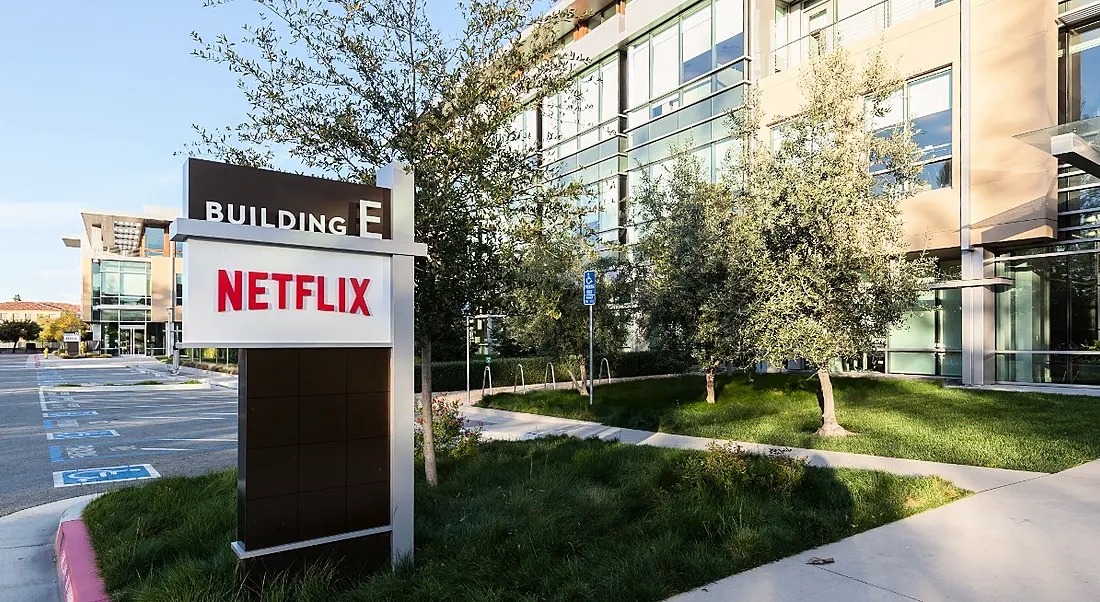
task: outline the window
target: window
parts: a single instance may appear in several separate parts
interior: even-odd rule
[[[676,24],[653,36],[652,51],[651,97],[656,97],[673,90],[680,83],[679,72],[679,30]]]
[[[145,247],[146,252],[144,256],[151,257],[163,257],[165,246],[165,232],[164,228],[158,227],[151,227],[147,226],[144,231]]]
[[[683,62],[680,83],[684,83],[698,77],[711,70],[712,66],[711,14],[710,7],[704,7],[684,18],[682,25],[684,39],[683,44]]]
[[[93,264],[93,307],[101,305],[111,306],[126,305],[146,306],[150,305],[151,287],[151,264],[147,262],[130,261],[102,260],[99,265]]]
[[[177,273],[175,279],[175,305],[182,306],[183,302],[183,277],[182,273]]]
[[[871,127],[881,135],[888,135],[898,123],[907,121],[912,132],[912,140],[918,147],[918,159],[922,164],[920,179],[922,188],[929,190],[949,188],[953,185],[951,156],[953,139],[952,132],[952,71],[949,69],[908,81],[898,94],[888,102],[888,112],[885,116],[872,120]],[[881,182],[889,179],[889,172],[881,171],[875,174]],[[876,166],[872,164],[871,170],[876,172]]]
[[[543,159],[549,163],[568,157],[580,150],[584,150],[612,137],[618,133],[618,125],[611,122],[619,116],[619,56],[613,56],[585,72],[567,89],[544,100],[542,110],[543,146]],[[572,168],[559,172],[564,174]],[[528,119],[534,119],[533,113]]]
[[[1062,50],[1062,76],[1068,80],[1062,85],[1062,122],[1065,123],[1100,116],[1100,87],[1092,84],[1100,80],[1100,24],[1095,24],[1073,31],[1068,34],[1068,46]]]
[[[716,0],[714,5],[715,45],[716,61],[718,65],[723,65],[740,58],[744,55],[744,7],[741,0]]]
[[[722,66],[741,58],[744,54],[744,4],[742,0],[715,0],[700,5],[670,22],[660,30],[631,44],[628,53],[630,76],[628,103],[631,109],[658,98]],[[677,107],[666,105],[666,109]]]

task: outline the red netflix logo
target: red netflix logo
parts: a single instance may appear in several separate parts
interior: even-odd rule
[[[357,314],[371,316],[365,297],[371,280],[340,277],[336,279],[334,304],[326,297],[329,293],[325,276],[304,274],[274,273],[236,270],[231,272],[219,268],[217,286],[218,312],[250,310],[289,309],[292,302],[294,309],[304,310],[307,297],[316,297],[316,309],[321,311]],[[277,298],[261,298],[267,295],[275,296],[277,292]],[[349,291],[351,295],[351,303],[347,304]]]

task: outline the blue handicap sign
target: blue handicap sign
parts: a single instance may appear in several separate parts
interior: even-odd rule
[[[105,437],[115,437],[120,435],[116,430],[95,430],[93,431],[63,432],[57,433],[47,433],[47,439],[51,440],[72,439],[83,439]]]
[[[43,417],[48,418],[78,417],[87,416],[93,416],[98,415],[98,411],[87,410],[83,411],[72,411],[50,412],[43,413]]]
[[[596,272],[592,270],[584,271],[584,305],[596,305]]]
[[[149,464],[133,465],[58,471],[53,473],[55,487],[63,487],[79,485],[125,481],[156,478],[161,475]]]

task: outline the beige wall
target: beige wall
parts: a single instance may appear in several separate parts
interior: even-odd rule
[[[919,194],[902,203],[906,231],[912,250],[940,250],[960,247],[960,225],[962,209],[962,82],[960,28],[962,2],[972,2],[971,55],[971,157],[970,217],[972,244],[995,245],[1029,239],[1049,239],[1056,235],[1056,163],[1053,158],[1013,138],[1016,134],[1057,124],[1057,28],[1053,0],[956,0],[886,29],[880,37],[872,36],[847,45],[858,65],[867,58],[868,52],[881,43],[904,76],[912,77],[951,66],[953,78],[953,187]],[[771,75],[770,41],[760,40],[764,58],[759,84],[762,104],[771,124],[797,112],[802,100],[796,85],[797,68]],[[760,31],[770,31],[773,23],[762,9]]]
[[[1014,135],[1057,124],[1058,44],[1055,1],[1042,0],[969,0],[972,4],[971,64],[972,68],[971,102],[972,134],[970,216],[972,245],[984,245],[1055,237],[1057,224],[1057,163],[1054,158],[1015,139]]]
[[[151,287],[152,291],[151,300],[152,307],[151,312],[151,322],[168,322],[168,314],[167,307],[173,303],[175,286],[174,274],[172,264],[173,257],[155,257],[150,259],[151,263]],[[176,321],[182,320],[181,309],[177,305],[176,312]],[[176,263],[177,272],[182,270],[182,260],[177,258]]]

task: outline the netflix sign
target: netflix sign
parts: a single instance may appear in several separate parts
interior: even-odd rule
[[[392,345],[391,308],[391,257],[278,246],[260,246],[221,241],[192,239],[186,247],[184,273],[189,276],[184,291],[185,339],[190,346],[232,347]]]

